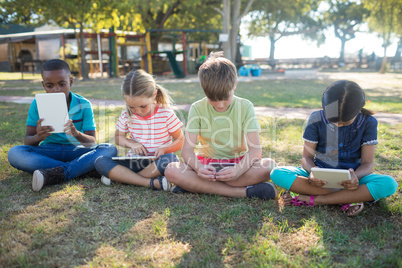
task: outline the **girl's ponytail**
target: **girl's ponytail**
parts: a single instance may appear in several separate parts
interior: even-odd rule
[[[173,103],[172,99],[169,94],[169,91],[161,86],[157,84],[155,84],[156,92],[157,92],[156,97],[156,102],[160,105],[164,107],[168,107]]]
[[[370,116],[375,114],[376,113],[372,111],[364,108],[361,108],[361,113],[364,115],[370,115]]]

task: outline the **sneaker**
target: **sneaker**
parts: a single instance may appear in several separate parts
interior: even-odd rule
[[[113,182],[112,180],[107,177],[102,175],[101,180],[101,182],[105,185],[110,186]]]
[[[67,177],[66,176],[64,172],[64,168],[62,167],[55,167],[57,168],[53,168],[45,169],[35,170],[33,174],[32,187],[33,191],[40,191],[44,185],[53,185],[61,183],[65,181]]]
[[[170,182],[167,180],[165,176],[162,176],[157,178],[159,182],[161,190],[166,191],[170,191],[172,186]]]
[[[247,186],[246,194],[248,198],[251,198],[256,197],[260,199],[268,200],[272,199],[276,199],[278,195],[278,191],[275,185],[271,182],[263,182],[265,183],[260,183],[255,185],[249,186]]]
[[[177,194],[181,194],[188,193],[188,191],[184,189],[177,185],[173,185],[170,189],[170,192]]]

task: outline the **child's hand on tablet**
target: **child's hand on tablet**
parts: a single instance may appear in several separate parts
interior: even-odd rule
[[[79,133],[75,127],[72,120],[70,118],[64,126],[65,128],[64,127],[64,132],[68,135],[70,135],[74,137],[77,137]]]
[[[223,168],[217,172],[215,176],[217,181],[231,181],[236,179],[237,177],[237,171],[235,167],[225,167]]]
[[[308,182],[313,186],[320,187],[324,186],[326,183],[326,181],[321,180],[317,178],[316,179],[311,171],[308,179]]]
[[[216,172],[215,168],[209,165],[205,165],[198,169],[197,175],[203,179],[212,181],[216,181],[215,174],[216,176]]]
[[[129,141],[129,145],[128,145],[130,149],[131,149],[133,154],[138,155],[148,156],[148,152],[144,146],[140,143],[132,140],[127,140]]]
[[[41,141],[45,140],[45,139],[53,133],[49,133],[55,130],[54,129],[52,126],[43,126],[41,125],[44,120],[43,118],[37,121],[36,133],[40,140]]]
[[[155,160],[159,158],[161,156],[165,154],[165,148],[157,148],[154,155],[155,155]]]
[[[359,181],[353,169],[349,169],[350,174],[352,179],[343,181],[340,183],[346,190],[352,191],[357,189],[359,185]]]

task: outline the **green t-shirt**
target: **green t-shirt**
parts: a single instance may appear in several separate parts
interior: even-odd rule
[[[252,132],[260,130],[253,104],[248,100],[234,96],[232,102],[228,110],[224,112],[217,112],[209,103],[206,97],[192,104],[189,112],[188,121],[186,128],[190,133],[198,134],[198,139],[199,143],[198,150],[198,155],[206,158],[221,159],[232,159],[242,156],[247,153],[248,149],[246,138],[246,134]]]

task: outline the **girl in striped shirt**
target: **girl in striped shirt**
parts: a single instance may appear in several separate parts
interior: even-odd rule
[[[172,101],[167,90],[157,84],[151,75],[142,70],[133,70],[128,74],[124,80],[121,88],[126,107],[122,112],[116,124],[115,141],[117,145],[130,149],[126,156],[153,156],[155,159],[115,160],[107,156],[100,157],[96,160],[95,165],[96,169],[102,176],[102,182],[107,185],[110,185],[112,181],[123,183],[149,187],[155,190],[162,190],[169,191],[171,185],[164,176],[164,172],[167,165],[172,162],[179,162],[178,157],[173,153],[181,149],[183,142],[183,133],[181,129],[183,124],[169,107]]]

